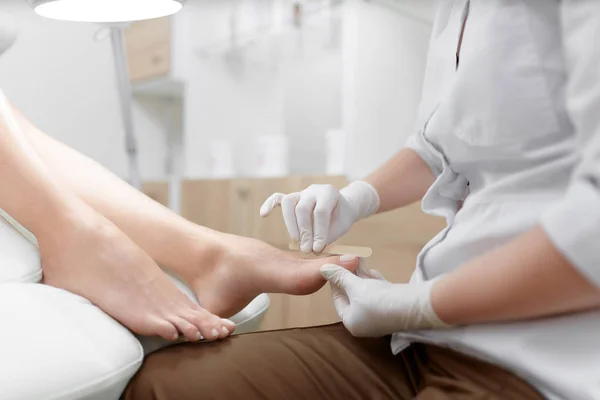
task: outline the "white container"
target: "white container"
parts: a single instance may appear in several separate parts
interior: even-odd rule
[[[255,163],[254,174],[257,177],[282,177],[290,174],[290,165],[289,142],[288,137],[281,135],[265,135],[256,138],[254,153],[255,157],[254,162]]]
[[[210,158],[210,178],[217,179],[226,179],[235,177],[235,158],[234,156],[235,150],[232,142],[228,140],[216,140],[211,142],[209,146]]]
[[[346,172],[346,136],[344,131],[340,129],[332,129],[327,132],[325,136],[326,140],[326,175],[343,176]]]

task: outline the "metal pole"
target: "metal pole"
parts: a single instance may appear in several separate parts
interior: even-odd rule
[[[124,42],[123,30],[123,26],[114,26],[110,28],[112,45],[116,70],[116,75],[123,121],[123,126],[125,131],[126,149],[128,159],[129,175],[129,183],[137,189],[141,189],[142,184],[138,161],[138,147],[134,127],[132,105],[133,100],[132,89],[128,69],[127,59]]]
[[[181,113],[181,104],[175,97],[168,100],[168,115],[166,119],[168,121],[167,128],[167,155],[166,159],[168,179],[169,208],[179,215],[181,211],[181,159],[182,149],[181,142],[182,142],[180,129],[177,121],[180,117]]]

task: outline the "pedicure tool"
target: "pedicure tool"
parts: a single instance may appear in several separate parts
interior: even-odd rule
[[[325,247],[323,251],[318,254],[343,255],[354,255],[363,258],[368,258],[372,256],[372,249],[368,247],[351,246],[343,245],[339,245],[333,244]],[[289,249],[295,251],[300,251],[300,246],[299,242],[289,243]]]

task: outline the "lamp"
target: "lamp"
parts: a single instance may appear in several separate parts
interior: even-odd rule
[[[47,18],[70,21],[107,23],[137,21],[162,17],[174,14],[182,8],[184,0],[28,0],[38,14]]]
[[[40,16],[54,19],[71,21],[105,23],[109,23],[116,71],[116,75],[124,128],[129,168],[129,183],[134,187],[140,190],[142,185],[138,162],[138,149],[134,126],[132,106],[132,89],[128,70],[123,31],[123,23],[169,16],[181,10],[185,0],[26,0]]]

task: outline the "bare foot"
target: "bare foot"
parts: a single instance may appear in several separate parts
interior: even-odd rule
[[[83,206],[83,212],[59,222],[53,234],[39,239],[45,284],[69,290],[86,298],[135,333],[146,336],[161,336],[168,340],[176,340],[181,332],[188,341],[211,340],[227,337],[235,329],[231,323],[212,314],[195,304],[176,288],[154,261],[108,220]]]
[[[358,268],[358,259],[342,262],[339,257],[331,257],[316,259],[305,259],[298,255],[283,251],[257,240],[214,232],[213,246],[204,246],[205,250],[200,252],[200,261],[189,265],[188,269],[178,271],[190,284],[196,294],[201,305],[208,310],[218,315],[229,317],[240,311],[254,298],[262,293],[282,293],[294,295],[306,295],[316,292],[326,283],[320,272],[321,266],[328,263],[337,264],[354,271]]]

